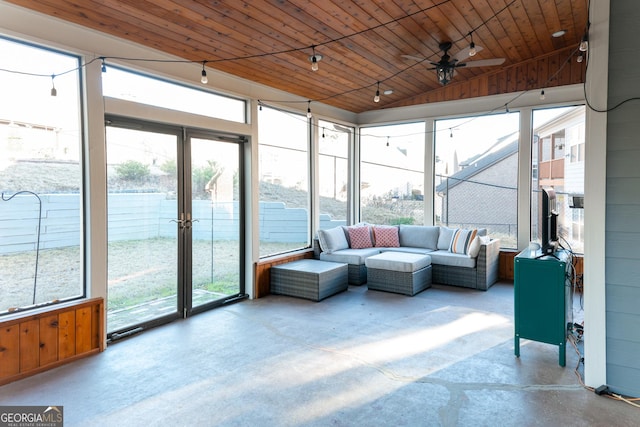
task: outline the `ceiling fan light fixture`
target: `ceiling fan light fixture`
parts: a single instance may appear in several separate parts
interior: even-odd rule
[[[440,65],[436,67],[436,72],[439,83],[444,86],[446,85],[452,80],[454,72],[454,67]]]

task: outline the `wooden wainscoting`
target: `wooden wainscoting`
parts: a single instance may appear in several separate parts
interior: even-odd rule
[[[520,252],[514,251],[501,251],[499,261],[499,279],[513,281],[514,279],[514,258]],[[584,257],[578,254],[575,258],[575,272],[576,276],[574,281],[574,285],[577,292],[582,292],[583,286]]]
[[[520,252],[514,251],[501,251],[499,259],[499,279],[503,280],[514,281],[514,258]]]
[[[38,373],[104,350],[104,303],[102,298],[96,298],[59,308],[53,308],[19,318],[0,322],[0,385],[5,384]]]
[[[264,296],[270,294],[270,267],[277,265],[302,259],[307,259],[314,258],[314,249],[309,249],[297,252],[275,256],[262,259],[255,264],[255,279],[254,298],[259,298]]]

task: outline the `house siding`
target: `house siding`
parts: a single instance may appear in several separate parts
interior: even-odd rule
[[[637,250],[640,244],[640,170],[640,120],[640,103],[628,102],[608,113],[606,171],[607,169],[605,238],[606,246],[605,275],[606,297],[606,359],[607,383],[612,391],[625,395],[640,396],[640,309],[640,254]],[[610,22],[608,101],[609,107],[634,96],[640,79],[640,49],[637,45],[636,28],[640,18],[640,4],[635,0],[611,1]]]

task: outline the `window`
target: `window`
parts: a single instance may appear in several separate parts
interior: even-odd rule
[[[435,150],[436,151],[434,205],[435,224],[456,228],[486,228],[491,236],[500,239],[502,248],[517,248],[517,181],[519,125],[519,113],[514,113],[440,120],[436,120]]]
[[[82,197],[82,135],[79,57],[6,39],[0,37],[0,69],[18,71],[14,73],[1,72],[0,85],[0,164],[0,269],[0,314],[80,297],[84,296],[83,263]],[[58,96],[50,95],[53,84]],[[51,72],[56,73],[55,78],[50,77]]]
[[[102,74],[103,92],[105,96],[116,98],[129,101],[191,113],[209,117],[244,123],[246,122],[246,105],[245,101],[182,85],[114,67],[107,67],[107,71]]]
[[[259,189],[260,257],[307,247],[310,243],[309,194],[309,121],[303,116],[274,109],[263,106],[259,113],[258,129],[259,133]]]
[[[424,164],[425,128],[424,122],[412,123],[363,128],[361,132],[360,157],[361,189],[361,220],[376,224],[424,224]]]
[[[570,195],[584,195],[585,112],[584,105],[567,107],[533,110],[534,143],[532,147],[533,161],[532,170],[539,172],[532,175],[531,218],[532,223],[531,236],[532,240],[540,241],[540,219],[541,187],[550,187],[554,189],[557,198],[558,230],[561,245],[578,253],[582,253],[584,249],[584,230],[583,209],[570,207]],[[548,158],[544,154],[544,145],[539,162],[535,155],[537,147],[535,143],[536,137],[541,141],[550,141],[550,152],[554,155]]]
[[[353,133],[353,129],[329,122],[319,121],[320,137],[318,145],[319,149],[319,196],[320,228],[325,229],[334,227],[338,225],[346,225],[348,212],[347,204],[349,183],[349,175],[348,160],[349,146]]]

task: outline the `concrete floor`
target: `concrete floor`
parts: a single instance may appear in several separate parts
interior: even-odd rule
[[[245,301],[159,327],[109,346],[104,353],[1,387],[0,405],[63,405],[66,426],[506,426],[638,426],[640,410],[622,402],[595,395],[580,385],[575,370],[579,356],[569,344],[566,368],[558,366],[558,347],[524,340],[521,344],[521,358],[513,355],[513,285],[501,282],[486,292],[437,285],[413,297],[370,291],[364,286],[356,287],[318,303],[276,295],[252,301]]]

